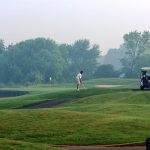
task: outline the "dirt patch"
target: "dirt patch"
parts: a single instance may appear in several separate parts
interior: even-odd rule
[[[30,93],[27,91],[13,91],[5,90],[1,90],[0,93],[0,98],[5,97],[11,97],[23,95],[28,94]]]
[[[40,102],[29,104],[30,105],[25,105],[21,107],[17,108],[18,109],[34,109],[47,108],[51,108],[59,105],[68,101],[69,100],[58,99],[60,100],[48,100]]]
[[[96,87],[103,88],[111,88],[123,86],[121,85],[96,85]]]

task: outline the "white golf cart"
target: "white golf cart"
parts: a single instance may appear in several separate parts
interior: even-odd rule
[[[141,79],[140,85],[140,89],[143,90],[146,88],[148,88],[146,89],[150,88],[150,67],[143,67],[144,68],[141,68],[140,80]]]

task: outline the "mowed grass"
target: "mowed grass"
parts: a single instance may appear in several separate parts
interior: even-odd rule
[[[52,85],[52,87],[49,85],[39,85],[30,87],[10,88],[1,88],[1,90],[12,90],[29,91],[30,93],[31,94],[16,97],[2,98],[0,98],[0,109],[8,109],[20,107],[24,105],[26,105],[37,102],[49,100],[54,99],[72,99],[85,97],[99,94],[112,92],[112,89],[100,89],[100,90],[95,88],[96,85],[104,84],[109,85],[121,85],[123,86],[119,87],[121,91],[122,89],[124,92],[126,88],[132,88],[134,87],[139,88],[138,81],[140,80],[134,79],[128,79],[114,78],[106,79],[98,79],[88,80],[84,82],[84,84],[86,88],[86,91],[81,85],[82,92],[78,93],[76,91],[76,85],[74,84],[68,84]],[[93,89],[94,87],[94,90],[91,90],[91,88]],[[115,89],[117,88],[112,88]]]
[[[3,103],[0,103],[1,108],[0,113],[0,121],[1,119],[0,128],[0,144],[7,139],[13,141],[18,142],[23,147],[20,142],[28,143],[34,146],[42,146],[39,144],[43,144],[46,148],[50,144],[58,144],[56,145],[65,144],[81,145],[108,144],[123,144],[137,142],[144,143],[146,138],[150,136],[150,92],[134,92],[127,88],[117,89],[88,88],[79,92],[72,89],[65,90],[59,91],[38,93],[34,92],[34,94],[24,96],[20,96],[17,101],[21,100],[19,106],[30,98],[35,102],[36,100],[53,99],[63,98],[64,99],[70,99],[67,103],[60,105],[55,108],[48,109],[35,109],[27,110],[17,109],[12,109],[11,104],[12,104],[11,100],[16,98],[1,99],[4,103],[5,99],[9,104],[1,105]],[[15,106],[18,106],[16,102]]]

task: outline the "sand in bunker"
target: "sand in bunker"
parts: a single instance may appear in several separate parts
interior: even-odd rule
[[[123,86],[121,85],[96,85],[96,87],[103,88],[110,88]]]

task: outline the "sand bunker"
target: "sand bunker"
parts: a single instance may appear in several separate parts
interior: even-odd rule
[[[121,85],[96,85],[96,87],[103,88],[111,88],[123,86]]]

